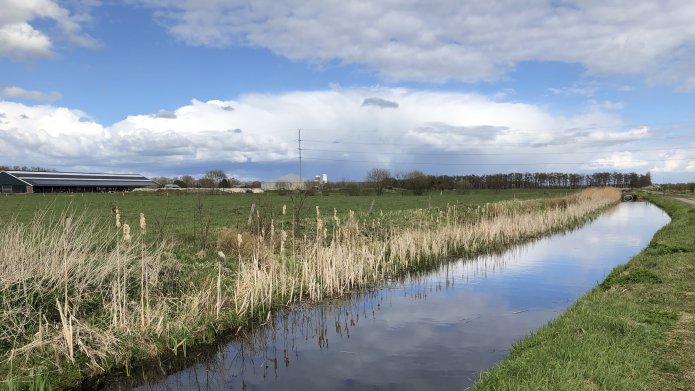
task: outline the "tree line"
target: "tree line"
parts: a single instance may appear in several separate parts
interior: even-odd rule
[[[552,188],[567,188],[572,189],[588,187],[605,187],[603,186],[638,188],[652,185],[650,172],[645,174],[612,172],[600,172],[589,174],[565,173],[556,172],[491,174],[487,175],[429,175],[417,170],[392,175],[388,169],[380,168],[374,168],[369,171],[365,179],[366,184],[380,194],[389,187],[397,187],[411,190],[418,195],[430,190],[460,189],[458,190],[472,189]]]
[[[0,171],[20,171],[43,172],[54,172],[57,170],[53,169],[49,169],[37,166],[20,166],[16,165],[12,166],[8,165],[0,165]]]
[[[184,188],[229,188],[242,186],[242,182],[233,176],[229,176],[222,170],[217,169],[207,171],[204,176],[200,178],[196,178],[190,175],[170,177],[161,176],[149,178],[163,187],[167,185],[175,185]],[[260,188],[260,182],[253,182],[243,185],[247,187],[256,187]]]

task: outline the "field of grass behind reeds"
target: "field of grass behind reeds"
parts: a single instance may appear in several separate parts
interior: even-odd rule
[[[161,354],[183,354],[192,345],[211,341],[220,333],[246,326],[255,319],[265,319],[273,308],[301,300],[320,300],[378,283],[386,276],[436,265],[452,255],[471,255],[492,251],[580,223],[619,199],[619,192],[611,189],[591,189],[564,197],[477,204],[442,198],[437,205],[436,195],[410,200],[411,204],[427,202],[413,209],[379,207],[372,197],[366,211],[323,207],[314,201],[328,202],[334,196],[304,199],[310,212],[297,216],[297,207],[258,202],[248,226],[249,211],[226,228],[208,224],[207,258],[181,257],[181,251],[197,251],[197,246],[180,246],[177,234],[158,236],[154,204],[139,212],[127,211],[129,196],[112,196],[100,205],[106,212],[74,209],[82,197],[76,194],[62,214],[45,211],[29,219],[20,214],[0,227],[0,296],[0,378],[8,379],[5,384],[34,384],[38,379],[58,388],[77,384],[82,379]],[[193,216],[185,221],[188,226],[201,223]],[[158,197],[160,211],[162,203],[176,196]],[[225,196],[219,196],[220,202],[232,202]],[[25,199],[43,198],[36,194]]]
[[[295,195],[270,192],[259,194],[152,193],[146,192],[116,193],[44,194],[0,195],[0,221],[14,220],[24,223],[32,221],[37,213],[58,216],[64,213],[83,216],[108,225],[111,221],[113,208],[119,207],[124,222],[138,222],[140,212],[146,213],[150,232],[150,239],[160,241],[164,239],[175,241],[175,246],[198,250],[216,242],[215,232],[223,227],[246,228],[250,208],[254,204],[276,222],[288,222],[297,210],[302,218],[310,218],[315,214],[315,205],[326,211],[336,209],[341,215],[353,210],[359,218],[371,211],[376,213],[408,210],[422,208],[444,208],[448,205],[476,206],[511,199],[521,200],[556,197],[571,194],[577,190],[551,189],[517,189],[513,190],[468,190],[464,192],[444,191],[433,191],[423,196],[416,196],[400,193],[387,193],[381,196],[371,195],[352,196],[340,191],[332,191],[314,195],[301,200]],[[289,212],[284,216],[280,213],[284,204]]]

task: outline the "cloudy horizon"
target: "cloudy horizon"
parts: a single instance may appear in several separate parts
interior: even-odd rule
[[[627,1],[581,2],[532,1],[522,7],[515,2],[502,1],[484,5],[468,2],[430,3],[272,2],[225,1],[202,3],[179,0],[132,0],[119,5],[98,1],[0,0],[0,90],[0,165],[39,166],[69,171],[140,172],[149,176],[199,175],[216,168],[245,180],[268,180],[298,170],[298,132],[301,128],[303,171],[306,177],[326,173],[331,180],[362,179],[370,168],[381,167],[396,173],[416,169],[433,174],[461,175],[515,172],[651,172],[654,182],[692,182],[695,175],[695,50],[695,28],[690,22],[695,16],[695,4],[686,1],[663,4],[636,4]]]

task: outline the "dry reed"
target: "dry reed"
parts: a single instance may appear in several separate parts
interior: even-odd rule
[[[176,286],[181,280],[176,261],[170,257],[171,245],[166,243],[148,245],[144,240],[145,224],[144,215],[141,221],[140,247],[121,241],[130,235],[127,224],[122,225],[124,238],[94,221],[82,217],[51,220],[39,216],[26,225],[11,220],[0,227],[0,345],[0,376],[9,377],[8,368],[13,368],[12,376],[21,376],[36,370],[61,371],[64,361],[85,362],[84,373],[98,373],[115,364],[124,362],[137,352],[140,356],[157,354],[160,343],[181,334],[181,330],[205,329],[206,317],[214,316],[217,301],[217,314],[224,301],[220,293],[222,268],[218,268],[217,294],[210,295],[209,286],[215,287],[214,280],[204,283],[208,287],[187,290]]]
[[[279,253],[255,252],[249,257],[240,257],[231,301],[240,314],[261,314],[278,302],[290,302],[303,299],[320,300],[328,296],[345,294],[360,286],[376,282],[388,276],[442,262],[450,255],[472,255],[495,250],[577,224],[588,216],[618,201],[621,194],[613,189],[588,189],[570,196],[542,201],[506,201],[475,208],[464,208],[453,204],[442,210],[428,209],[397,212],[400,224],[386,224],[384,217],[359,222],[351,210],[343,224],[334,210],[331,223],[332,234],[329,241],[327,222],[322,219],[320,209],[316,208],[314,238],[294,238],[292,254],[284,253],[286,235],[280,235]]]

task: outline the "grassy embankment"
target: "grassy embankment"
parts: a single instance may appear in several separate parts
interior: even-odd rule
[[[592,290],[570,308],[566,313],[515,345],[509,356],[495,368],[483,374],[473,390],[695,390],[695,206],[676,200],[647,194],[648,199],[665,210],[673,220],[655,235],[648,247],[625,265],[615,268],[604,282]]]
[[[250,228],[210,229],[224,253],[218,259],[181,260],[171,240],[156,238],[149,222],[141,232],[137,218],[121,216],[121,223],[130,223],[130,240],[126,240],[125,224],[117,228],[108,211],[104,221],[87,212],[79,217],[54,219],[49,215],[6,223],[0,229],[0,296],[0,376],[7,379],[6,385],[40,381],[60,387],[108,370],[169,351],[183,353],[190,344],[209,342],[221,331],[242,327],[255,319],[265,318],[272,307],[304,299],[318,300],[379,281],[385,274],[396,274],[441,262],[445,255],[483,253],[578,223],[617,199],[615,191],[593,190],[555,199],[505,202],[480,206],[449,205],[444,207],[373,213],[327,211],[325,219],[320,207],[313,209],[314,218],[296,220],[278,211],[276,220],[260,207]],[[123,200],[117,204],[123,210]]]

